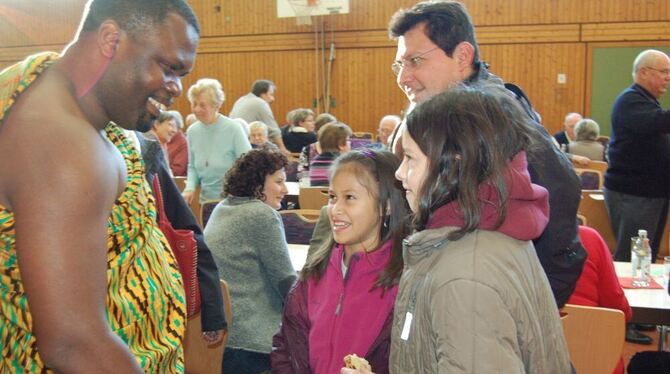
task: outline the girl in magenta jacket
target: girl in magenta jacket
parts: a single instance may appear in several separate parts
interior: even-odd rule
[[[336,160],[331,170],[328,211],[332,229],[330,240],[310,257],[301,272],[300,279],[288,295],[279,332],[274,336],[271,360],[273,373],[339,373],[346,355],[355,354],[368,360],[376,373],[388,373],[391,322],[398,282],[402,269],[402,239],[408,234],[405,219],[409,210],[401,184],[393,176],[400,162],[393,154],[383,151],[364,150],[349,152]]]

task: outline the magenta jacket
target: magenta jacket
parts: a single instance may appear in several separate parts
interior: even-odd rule
[[[299,281],[290,292],[286,301],[280,330],[273,338],[273,349],[271,355],[272,373],[297,373],[338,374],[342,366],[344,355],[355,353],[368,359],[375,373],[388,373],[388,365],[392,316],[397,290],[397,285],[383,293],[381,288],[371,289],[390,257],[391,242],[387,241],[380,249],[370,253],[353,255],[346,278],[342,277],[341,264],[344,246],[336,245],[332,252],[326,272],[317,284],[313,279]]]

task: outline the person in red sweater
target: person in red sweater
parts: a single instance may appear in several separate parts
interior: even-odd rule
[[[183,131],[184,123],[181,114],[177,111],[167,111],[166,113],[172,116],[173,121],[172,122],[176,127],[175,135],[171,138],[167,144],[167,153],[169,161],[169,166],[174,176],[187,176],[188,156],[188,145],[186,137]]]
[[[632,318],[632,310],[626,298],[615,271],[612,256],[609,249],[600,234],[592,228],[580,224],[579,229],[579,237],[588,254],[582,273],[577,283],[575,290],[567,302],[571,304],[599,307],[621,310],[624,314],[627,322]],[[623,358],[621,358],[614,372],[616,374],[624,374]]]

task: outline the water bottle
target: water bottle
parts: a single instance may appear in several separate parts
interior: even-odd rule
[[[651,250],[646,230],[638,230],[638,237],[633,246],[631,253],[631,261],[633,273],[632,274],[632,284],[636,287],[645,287],[649,286],[649,282],[651,263]]]

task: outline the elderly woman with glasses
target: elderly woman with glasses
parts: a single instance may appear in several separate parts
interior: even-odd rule
[[[197,121],[188,128],[187,133],[189,153],[188,162],[187,180],[183,195],[184,199],[190,204],[197,186],[201,186],[200,202],[220,199],[224,181],[224,176],[236,160],[244,153],[250,150],[251,146],[244,131],[239,123],[219,113],[220,108],[225,98],[221,84],[216,79],[204,78],[197,81],[188,91],[188,98]]]

